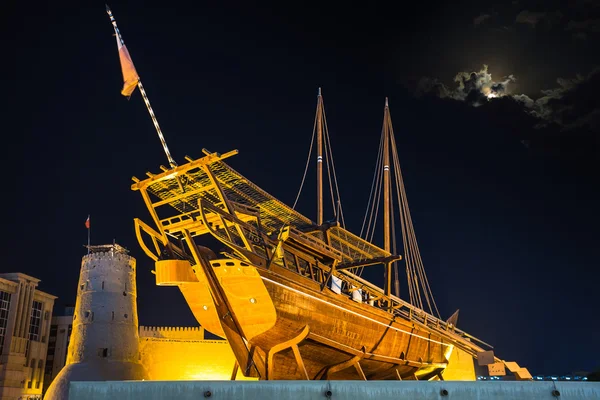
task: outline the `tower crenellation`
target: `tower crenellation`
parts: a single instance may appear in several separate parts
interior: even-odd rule
[[[204,329],[201,327],[152,327],[140,326],[139,331],[139,337],[143,338],[170,339],[204,340]]]

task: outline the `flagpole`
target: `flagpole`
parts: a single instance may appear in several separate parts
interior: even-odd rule
[[[158,135],[171,167],[171,168],[175,168],[177,164],[172,157],[167,145],[163,134],[158,122],[147,95],[142,84],[141,80],[138,75],[137,85],[139,89]],[[120,42],[122,46],[124,46],[124,42],[121,35],[114,17],[111,10],[107,4],[106,6],[106,11],[109,16],[117,37]]]
[[[88,237],[88,247],[87,245],[88,251],[88,256],[90,253],[90,249],[91,241],[90,243],[91,230],[91,226],[90,215],[88,215],[88,221],[87,219],[88,225],[87,223]]]

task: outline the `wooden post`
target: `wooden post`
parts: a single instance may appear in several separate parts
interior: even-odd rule
[[[386,268],[386,272],[385,293],[387,297],[388,295],[388,300],[391,295],[392,280],[391,279],[392,266],[392,262],[388,262],[385,266]],[[390,311],[391,309],[391,305],[392,305],[391,301],[389,301]]]
[[[239,368],[239,363],[238,365],[237,359],[234,363],[234,366],[232,372],[231,379],[229,380],[236,380],[237,373]]]

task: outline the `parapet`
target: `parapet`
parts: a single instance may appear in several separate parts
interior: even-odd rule
[[[127,249],[115,243],[111,244],[105,245],[91,245],[85,246],[89,251],[90,254],[106,252],[120,253],[124,254],[128,254],[129,252]]]
[[[88,248],[88,254],[82,257],[84,263],[91,260],[96,260],[100,261],[104,260],[119,261],[124,261],[135,260],[132,256],[128,255],[129,251],[121,246],[117,244],[112,244],[108,245],[84,246]],[[133,269],[136,267],[130,263],[130,267]]]
[[[204,340],[204,328],[200,327],[155,327],[139,326],[139,338],[146,338],[169,339]]]

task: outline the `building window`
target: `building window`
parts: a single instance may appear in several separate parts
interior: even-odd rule
[[[0,290],[0,355],[2,351],[7,323],[11,294]]]
[[[47,352],[48,356],[54,356],[56,347],[56,342],[52,342],[48,344]]]
[[[41,322],[42,316],[42,310],[43,306],[42,302],[37,301],[33,301],[32,309],[31,314],[31,319],[29,333],[29,340],[35,341],[39,341],[40,337]]]
[[[58,329],[58,325],[54,325],[56,324],[52,325],[51,324],[49,335],[51,341],[54,337],[54,340],[56,340]]]
[[[50,357],[48,357],[45,367],[45,376],[46,376],[50,377],[48,378],[49,380],[52,376],[53,370],[53,360],[50,359]]]

